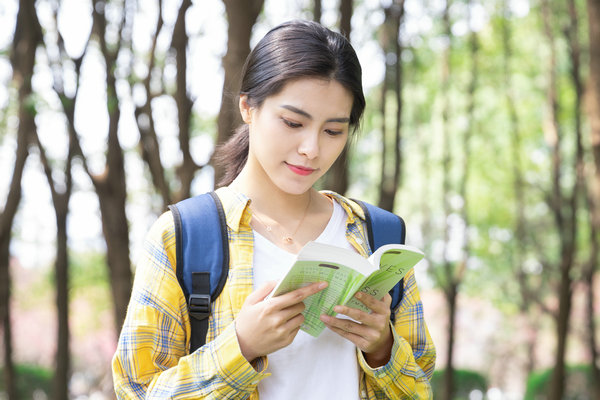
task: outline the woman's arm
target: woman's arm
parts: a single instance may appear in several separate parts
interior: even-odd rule
[[[188,356],[190,328],[185,300],[175,274],[175,238],[171,213],[165,213],[152,227],[145,241],[143,255],[138,263],[130,302],[113,361],[113,375],[115,391],[119,399],[166,398],[232,398],[246,398],[255,391],[256,385],[265,376],[266,358],[259,358],[252,365],[243,357],[238,342],[233,321],[211,321],[223,325],[222,331],[215,339]]]
[[[430,381],[434,371],[436,354],[435,348],[426,325],[423,314],[423,309],[415,279],[413,269],[404,278],[404,294],[401,302],[395,314],[395,321],[392,332],[394,339],[389,362],[380,368],[372,368],[359,350],[359,363],[366,376],[367,389],[372,395],[368,398],[395,399],[423,399],[432,398]]]

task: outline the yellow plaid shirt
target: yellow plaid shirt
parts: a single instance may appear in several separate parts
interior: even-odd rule
[[[150,229],[144,244],[144,254],[138,262],[130,303],[112,364],[115,392],[119,399],[166,398],[189,399],[259,399],[257,384],[270,375],[266,372],[268,357],[262,357],[251,364],[242,356],[235,331],[234,321],[245,299],[252,291],[253,269],[253,235],[250,225],[251,216],[247,198],[229,188],[222,188],[217,191],[225,209],[230,247],[230,263],[229,276],[221,294],[213,303],[205,345],[189,355],[190,335],[191,331],[187,305],[176,276],[176,257],[174,224],[170,212],[163,214]],[[366,362],[360,350],[356,352],[361,371],[359,381],[361,399],[421,399],[432,398],[430,380],[433,373],[436,353],[423,317],[423,308],[412,269],[405,277],[403,299],[397,311],[393,328],[394,342],[390,361],[382,367],[373,369]],[[332,192],[323,193],[339,202],[347,213],[347,239],[359,253],[365,256],[370,253],[365,232],[363,211],[358,205]]]

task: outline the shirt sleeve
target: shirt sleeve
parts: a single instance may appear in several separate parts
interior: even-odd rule
[[[368,395],[362,397],[382,399],[429,399],[433,398],[430,382],[435,366],[436,351],[424,320],[423,309],[415,279],[413,269],[404,277],[404,294],[401,302],[395,313],[395,322],[392,328],[394,340],[390,360],[386,365],[378,368],[371,368],[360,351],[358,351],[359,364],[364,373]]]
[[[245,399],[254,392],[259,381],[266,376],[266,358],[257,359],[251,366],[241,353],[233,321],[227,325],[217,338],[188,355],[190,329],[186,303],[175,273],[175,239],[172,215],[166,212],[155,223],[146,237],[142,256],[138,262],[130,301],[112,364],[115,393],[119,399],[190,398],[228,398]]]

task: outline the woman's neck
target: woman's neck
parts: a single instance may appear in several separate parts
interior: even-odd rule
[[[284,191],[276,185],[267,177],[260,179],[250,176],[251,175],[247,169],[243,169],[238,177],[232,182],[231,187],[251,199],[251,207],[253,211],[268,216],[274,220],[284,222],[290,219],[297,219],[299,215],[302,215],[310,204],[311,197],[316,195],[311,187],[305,192],[298,194],[289,193]]]
[[[255,230],[278,246],[292,253],[297,253],[308,241],[316,239],[327,224],[332,212],[332,205],[329,199],[311,188],[300,194],[287,193],[274,185],[260,185],[266,180],[249,179],[242,172],[229,187],[245,195],[251,199],[250,209],[253,215],[251,225]]]

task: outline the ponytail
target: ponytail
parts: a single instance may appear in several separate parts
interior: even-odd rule
[[[239,174],[246,163],[248,157],[249,147],[249,127],[246,123],[237,128],[231,138],[221,145],[217,147],[214,157],[215,164],[225,168],[225,173],[221,180],[217,183],[217,187],[229,186]]]

